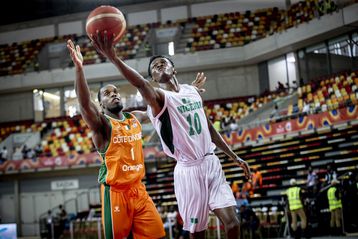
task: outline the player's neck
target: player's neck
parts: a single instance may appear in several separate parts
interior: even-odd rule
[[[164,89],[168,91],[170,91],[179,92],[180,90],[180,86],[175,76],[173,76],[168,82],[160,84],[160,88]]]
[[[125,117],[122,111],[121,111],[117,113],[113,113],[109,111],[106,111],[105,113],[106,115],[111,117],[112,118],[119,120],[124,120],[125,118]]]

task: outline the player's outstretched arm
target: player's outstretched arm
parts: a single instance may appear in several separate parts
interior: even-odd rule
[[[93,39],[92,43],[97,50],[103,55],[109,59],[129,82],[138,89],[142,96],[153,109],[153,111],[159,113],[163,105],[164,99],[164,94],[160,90],[156,89],[152,86],[148,80],[147,80],[134,69],[129,66],[116,55],[115,49],[113,45],[113,36],[108,36],[106,31],[102,34],[98,31],[96,36],[91,36],[92,40]]]
[[[67,40],[67,47],[70,53],[71,58],[74,63],[76,70],[75,90],[77,95],[80,107],[81,114],[83,118],[91,130],[96,131],[101,125],[102,120],[101,119],[102,115],[99,111],[94,103],[91,99],[90,92],[87,82],[84,75],[83,66],[83,58],[78,45],[75,46],[71,40]]]
[[[227,144],[222,137],[215,129],[209,119],[207,119],[208,123],[209,130],[211,135],[212,142],[220,149],[231,159],[235,161],[244,171],[245,177],[248,179],[252,178],[251,177],[251,172],[248,164],[242,159],[235,154]]]

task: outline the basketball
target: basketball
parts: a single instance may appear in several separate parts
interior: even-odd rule
[[[108,36],[114,35],[113,44],[118,43],[123,35],[126,29],[126,22],[124,16],[120,10],[114,7],[110,6],[100,6],[93,10],[89,15],[86,22],[86,32],[90,39],[92,39],[91,36],[97,34],[96,31],[102,32],[107,31]]]

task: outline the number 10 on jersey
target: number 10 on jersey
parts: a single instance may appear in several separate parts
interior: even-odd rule
[[[202,129],[200,120],[199,116],[197,112],[195,112],[193,117],[192,118],[192,114],[188,114],[188,116],[186,118],[189,125],[189,135],[191,136],[195,134],[199,135],[200,134]]]

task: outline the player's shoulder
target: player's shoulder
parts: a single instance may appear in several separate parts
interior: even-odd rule
[[[182,87],[187,88],[193,88],[192,85],[191,85],[184,83],[182,84],[178,84]]]
[[[128,112],[123,112],[123,114],[125,118],[126,119],[130,119],[128,120],[133,119],[137,120],[136,114],[135,114]]]
[[[188,91],[198,91],[195,89],[197,88],[193,86],[188,84],[180,84],[180,87],[185,90]]]

